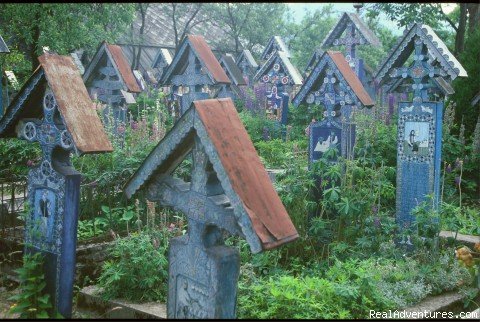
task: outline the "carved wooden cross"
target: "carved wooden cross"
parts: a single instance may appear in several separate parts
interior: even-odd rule
[[[344,86],[341,82],[338,85],[340,90],[335,90],[335,84],[337,80],[331,68],[327,68],[325,78],[324,76],[324,81],[319,90],[307,96],[307,104],[318,104],[322,103],[325,107],[324,115],[324,119],[331,120],[340,116],[340,112],[334,110],[336,105],[342,107],[349,106],[354,104],[354,100],[347,92]]]
[[[432,61],[428,55],[428,49],[423,43],[420,37],[416,36],[414,42],[414,55],[413,57],[414,61],[412,65],[408,67],[393,68],[389,75],[393,78],[397,78],[401,77],[404,78],[410,77],[413,81],[412,87],[414,91],[413,103],[416,105],[428,100],[427,89],[434,86],[428,84],[428,79],[438,76],[447,76],[444,70],[433,66]]]
[[[356,67],[356,45],[361,45],[366,43],[361,35],[356,33],[356,28],[354,24],[350,22],[347,26],[344,37],[342,38],[335,39],[333,43],[336,46],[341,45],[345,45],[345,57],[347,61],[352,67]]]
[[[58,156],[54,152],[55,147],[60,147],[67,151],[74,149],[73,141],[62,120],[58,111],[57,112],[58,107],[54,96],[51,91],[47,91],[44,96],[43,101],[44,118],[42,120],[36,119],[25,119],[23,126],[19,128],[20,136],[30,142],[39,142],[42,152],[42,158],[41,171],[45,176],[49,176],[52,171],[51,161]],[[69,162],[68,157],[67,160],[62,159],[63,162]]]

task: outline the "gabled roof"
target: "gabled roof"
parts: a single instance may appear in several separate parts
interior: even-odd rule
[[[443,42],[429,26],[424,24],[416,23],[406,28],[403,34],[398,40],[384,60],[379,66],[378,70],[375,74],[375,78],[381,85],[389,81],[391,70],[398,67],[403,66],[411,54],[414,50],[414,39],[417,35],[427,48],[431,59],[438,61],[440,67],[448,76],[452,81],[457,77],[467,77],[467,73],[463,67],[449,50]]]
[[[235,63],[232,57],[228,55],[223,55],[220,61],[221,66],[222,64],[226,67],[224,68],[233,84],[238,85],[247,85],[243,77],[242,73]]]
[[[40,65],[21,89],[7,109],[5,115],[0,121],[0,137],[16,137],[15,128],[21,118],[39,117],[43,114],[42,103],[46,83],[50,87],[57,103],[58,109],[68,131],[71,135],[76,148],[80,153],[89,153],[113,151],[112,146],[105,132],[102,124],[94,108],[78,69],[70,56],[60,56],[56,54],[46,53],[39,57]]]
[[[480,90],[474,97],[471,102],[471,106],[474,106],[480,102]]]
[[[374,105],[374,102],[365,89],[355,73],[349,65],[342,53],[337,51],[326,51],[322,55],[310,74],[297,94],[292,101],[294,105],[298,106],[305,100],[307,95],[311,92],[315,85],[323,84],[323,78],[320,77],[329,66],[336,74],[338,81],[342,81],[343,78],[349,87],[350,95],[357,98],[363,106],[369,107]]]
[[[6,44],[3,39],[1,35],[0,36],[0,53],[8,53],[10,52],[7,45]]]
[[[283,68],[290,78],[294,85],[301,85],[303,80],[302,76],[300,74],[290,61],[284,52],[280,51],[276,51],[264,64],[259,70],[254,77],[254,81],[258,81],[263,75],[268,74],[273,67],[274,64],[277,60],[279,57],[279,61]]]
[[[172,63],[173,57],[169,49],[165,48],[160,48],[153,62],[151,67],[154,68],[160,67],[159,66],[159,64],[165,64],[165,66],[169,66]]]
[[[251,53],[248,49],[244,49],[237,58],[236,62],[238,66],[242,60],[245,59],[251,67],[256,68],[258,68],[258,64],[257,63],[253,57]]]
[[[324,51],[320,49],[316,48],[313,53],[306,66],[305,71],[306,72],[309,68],[313,68],[315,65],[315,64],[320,58],[323,55]]]
[[[272,36],[270,39],[261,56],[262,61],[263,60],[267,59],[267,55],[271,54],[274,51],[283,51],[287,57],[287,58],[291,58],[291,54],[288,49],[288,48],[281,37],[279,36]]]
[[[162,84],[169,84],[170,79],[174,74],[177,69],[181,69],[185,66],[179,66],[184,64],[185,58],[191,49],[195,55],[206,70],[211,79],[216,83],[230,84],[230,80],[224,71],[210,48],[203,37],[199,35],[187,35],[182,42],[174,57],[172,62],[162,77]]]
[[[211,99],[194,101],[192,105],[149,155],[133,176],[129,179],[124,190],[129,199],[138,189],[147,188],[149,184],[158,178],[169,176],[188,153],[194,147],[195,141],[199,140],[212,164],[225,195],[233,209],[234,216],[253,252],[258,252],[265,249],[270,249],[298,238],[298,234],[273,186],[265,169],[239,117],[232,100],[228,99]]]
[[[381,43],[377,37],[370,30],[364,23],[358,15],[354,13],[344,13],[338,22],[332,29],[326,37],[322,43],[321,47],[323,48],[336,45],[334,43],[335,40],[340,38],[349,23],[353,23],[356,30],[364,41],[366,45],[367,44],[375,46],[381,46]]]
[[[117,72],[119,79],[124,83],[125,89],[131,92],[135,93],[139,93],[142,91],[138,85],[134,75],[126,59],[120,46],[116,45],[111,45],[104,41],[100,45],[96,53],[85,70],[83,78],[86,83],[93,74],[93,71],[97,69],[97,66],[103,56],[107,55],[108,59],[111,60],[112,64]]]

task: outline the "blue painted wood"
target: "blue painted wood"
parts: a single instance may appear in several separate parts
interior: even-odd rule
[[[58,107],[53,93],[47,88],[43,100],[43,119],[23,119],[17,129],[19,137],[31,142],[39,142],[42,150],[42,160],[40,165],[30,170],[28,177],[28,200],[31,206],[30,214],[26,217],[25,230],[25,245],[26,252],[41,252],[46,257],[45,268],[46,291],[50,294],[54,306],[51,312],[55,310],[67,318],[71,318],[72,308],[73,286],[75,269],[76,240],[80,183],[80,174],[73,169],[70,162],[70,154],[75,148],[70,134],[61,119],[57,117],[58,113]]]

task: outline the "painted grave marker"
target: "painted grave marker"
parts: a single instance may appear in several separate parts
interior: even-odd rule
[[[161,82],[164,86],[171,86],[171,91],[170,102],[175,112],[175,105],[177,105],[178,110],[175,115],[177,119],[188,109],[193,101],[215,97],[221,89],[223,85],[230,85],[231,82],[210,48],[203,37],[198,35],[187,35],[181,44],[167,70],[163,74]]]
[[[301,86],[303,80],[299,72],[292,64],[288,58],[286,53],[281,51],[277,51],[268,56],[270,57],[256,74],[254,78],[254,82],[260,82],[267,85],[267,92],[265,105],[266,109],[267,117],[276,120],[286,126],[288,115],[289,92],[295,91],[297,87]]]
[[[94,109],[78,70],[71,57],[47,53],[39,57],[40,65],[13,100],[0,122],[0,137],[18,137],[29,142],[38,142],[42,150],[42,158],[40,164],[29,171],[28,178],[28,201],[31,207],[30,213],[26,215],[25,228],[25,252],[41,252],[46,258],[44,269],[47,284],[46,290],[51,296],[54,309],[67,318],[71,317],[75,261],[77,228],[80,187],[80,174],[71,166],[70,155],[73,151],[78,154],[108,152],[113,150],[101,123]]]
[[[165,137],[150,154],[125,186],[125,193],[129,199],[139,189],[146,190],[148,199],[182,212],[188,217],[188,234],[171,239],[169,254],[169,290],[167,304],[167,318],[234,318],[239,270],[239,252],[234,248],[224,246],[223,240],[224,232],[245,238],[254,253],[274,248],[298,238],[298,234],[290,219],[265,170],[230,98],[195,101]],[[193,156],[193,168],[190,183],[171,176],[174,170],[191,151]]]
[[[320,105],[324,106],[323,120],[310,124],[309,137],[310,141],[309,148],[309,165],[321,158],[324,152],[333,145],[337,147],[341,156],[348,157],[352,156],[355,139],[355,124],[349,122],[353,108],[372,107],[374,103],[348,63],[340,52],[326,51],[320,57],[302,87],[292,101],[295,106],[302,104],[313,105]]]
[[[427,196],[433,194],[433,209],[438,208],[440,180],[443,101],[435,101],[436,94],[440,91],[446,95],[453,91],[449,83],[457,77],[466,77],[468,74],[442,41],[429,26],[419,23],[408,26],[377,71],[375,77],[380,85],[392,83],[394,89],[401,85],[408,85],[411,89],[413,96],[413,102],[398,102],[397,176],[397,198],[396,202],[397,216],[397,222],[402,230],[409,227],[415,219],[411,212],[417,205],[426,200]],[[413,54],[413,63],[409,66],[405,67],[406,60]],[[403,239],[400,243],[409,243]]]

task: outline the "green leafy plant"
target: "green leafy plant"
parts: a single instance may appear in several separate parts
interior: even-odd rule
[[[23,266],[15,271],[18,275],[20,282],[20,292],[8,299],[16,301],[9,311],[11,314],[16,313],[20,314],[20,318],[27,319],[37,318],[62,317],[56,312],[52,317],[49,313],[49,311],[52,307],[51,299],[49,294],[45,294],[44,291],[46,284],[42,269],[44,260],[40,252],[32,255],[28,254],[24,255],[24,259]]]
[[[148,234],[144,232],[139,233],[135,232],[124,238],[116,239],[115,243],[111,249],[111,255],[114,259],[106,261],[103,265],[101,274],[98,280],[98,284],[102,289],[102,296],[107,299],[117,298],[121,298],[138,302],[145,301],[165,301],[167,292],[168,280],[168,262],[167,258],[168,240],[168,231],[164,230],[162,233],[152,234]]]

